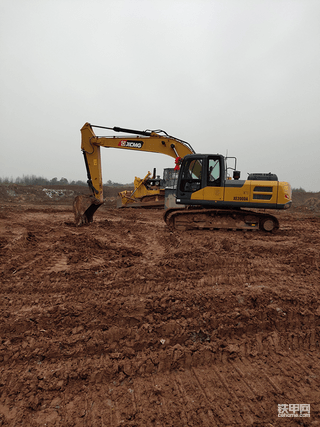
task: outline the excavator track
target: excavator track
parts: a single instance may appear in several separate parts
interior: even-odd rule
[[[279,223],[277,218],[269,214],[238,209],[237,210],[233,209],[180,209],[173,208],[165,211],[164,218],[166,223],[170,228],[179,230],[206,229],[212,230],[219,229],[242,230],[261,230],[267,232],[276,232],[279,228]]]

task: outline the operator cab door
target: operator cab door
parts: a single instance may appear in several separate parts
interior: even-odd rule
[[[203,181],[204,159],[201,157],[195,157],[194,155],[190,155],[184,160],[180,171],[178,183],[177,193],[177,197],[185,202],[186,200],[190,200],[193,193],[198,192],[203,186]]]
[[[203,200],[209,203],[212,201],[218,201],[223,200],[224,190],[224,164],[220,155],[209,155],[207,158],[207,175],[206,186],[203,190]]]
[[[208,162],[207,186],[211,186],[220,187],[221,185],[221,166],[220,157],[216,156],[208,156],[207,160]]]

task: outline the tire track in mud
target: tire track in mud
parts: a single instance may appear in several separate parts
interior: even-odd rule
[[[320,389],[319,378],[319,341],[320,321],[319,298],[319,242],[313,239],[319,235],[319,222],[304,223],[271,236],[257,233],[197,232],[172,233],[164,227],[159,212],[133,212],[129,211],[112,211],[106,220],[101,214],[91,226],[78,229],[72,226],[67,212],[55,219],[45,212],[33,212],[31,225],[29,216],[23,239],[12,239],[7,233],[1,247],[2,263],[0,267],[1,293],[0,321],[3,326],[0,337],[0,411],[3,420],[23,420],[30,425],[48,421],[53,425],[150,425],[154,424],[178,426],[195,425],[278,425],[277,408],[278,403],[310,403],[314,422],[319,414]],[[21,214],[20,227],[24,220]]]

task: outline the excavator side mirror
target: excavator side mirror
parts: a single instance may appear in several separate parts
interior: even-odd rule
[[[240,171],[234,171],[233,174],[233,179],[235,180],[239,180],[240,178]]]

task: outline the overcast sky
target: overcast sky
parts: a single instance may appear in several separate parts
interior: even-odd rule
[[[242,179],[252,172],[275,172],[280,180],[290,182],[293,187],[320,192],[320,0],[25,0],[0,0],[0,52],[1,56],[0,103],[1,136],[0,177],[31,175],[70,180],[86,180],[86,173],[80,146],[80,130],[85,122],[110,127],[117,126],[136,129],[161,129],[190,143],[196,152],[226,154],[237,157]],[[139,153],[128,150],[102,149],[103,181],[132,182],[135,176],[142,177],[155,167],[161,176],[163,167],[174,167],[174,159],[159,154]],[[108,133],[95,130],[100,136]]]

